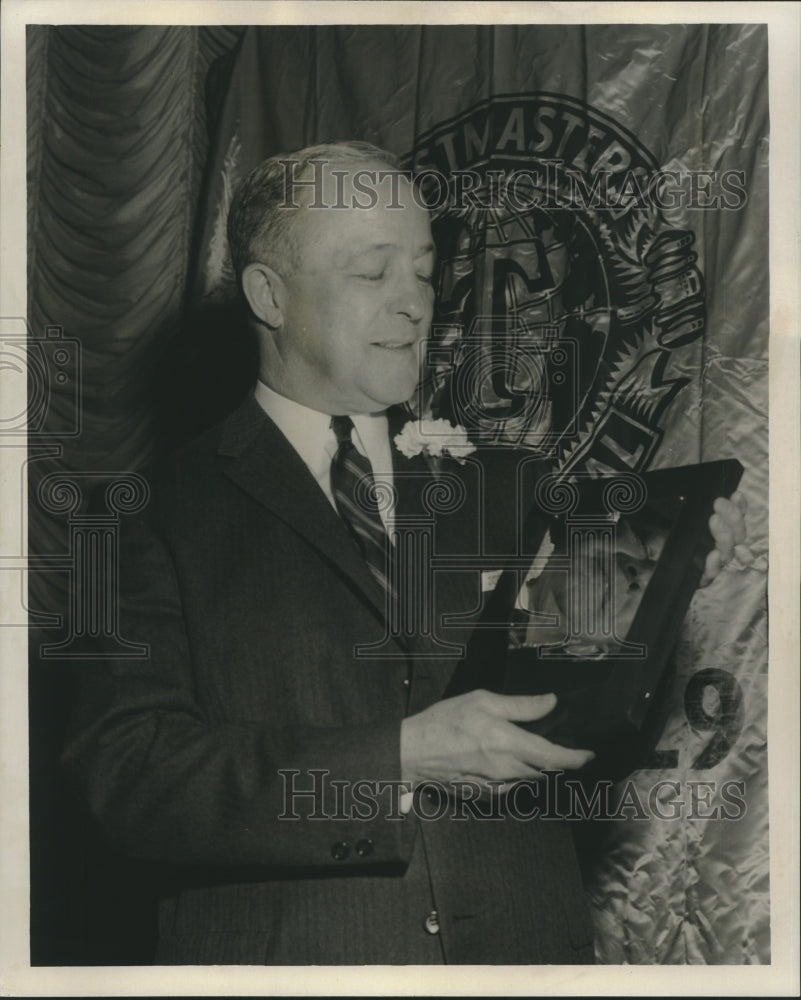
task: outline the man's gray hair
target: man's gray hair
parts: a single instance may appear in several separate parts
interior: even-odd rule
[[[382,163],[392,170],[400,170],[398,158],[393,154],[367,142],[347,141],[310,146],[295,152],[278,154],[260,162],[238,186],[232,200],[227,223],[228,242],[234,270],[238,281],[247,265],[257,260],[264,261],[284,273],[290,273],[299,266],[299,248],[292,232],[292,220],[298,207],[287,182],[304,180],[313,161],[324,161],[328,166],[341,167]]]

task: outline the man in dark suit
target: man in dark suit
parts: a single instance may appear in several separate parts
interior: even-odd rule
[[[258,333],[261,363],[256,391],[226,422],[181,451],[153,480],[147,510],[123,531],[121,623],[125,637],[149,643],[148,659],[93,662],[82,668],[73,730],[65,760],[107,837],[132,856],[170,863],[160,909],[158,962],[201,964],[585,963],[592,961],[592,934],[569,833],[563,823],[522,819],[503,812],[497,794],[470,808],[418,793],[426,779],[481,789],[585,764],[591,753],[557,746],[515,725],[552,710],[554,697],[511,697],[480,691],[442,700],[469,636],[469,619],[480,602],[478,574],[453,566],[435,574],[432,592],[406,592],[395,569],[400,524],[421,524],[430,513],[423,488],[432,481],[425,455],[403,456],[393,444],[401,404],[413,394],[432,311],[434,254],[427,213],[385,153],[356,143],[296,153],[291,175],[278,157],[256,168],[236,195],[228,224],[232,257]],[[457,555],[475,549],[478,512],[472,503],[477,465],[439,469],[442,482],[462,483],[467,501],[440,512],[433,537],[438,551]],[[399,496],[394,509],[369,500],[370,475]],[[732,513],[724,509],[723,546],[735,540]],[[390,629],[399,608],[413,629]],[[329,162],[321,171],[309,162],[315,152]],[[449,613],[468,622],[447,625]]]

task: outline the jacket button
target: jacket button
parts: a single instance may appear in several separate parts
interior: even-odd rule
[[[432,935],[435,935],[439,933],[440,929],[438,918],[438,914],[436,910],[432,910],[425,919],[424,924],[426,932]]]
[[[349,845],[345,842],[336,842],[331,849],[331,854],[334,859],[338,861],[346,859],[350,853]]]
[[[364,839],[357,842],[356,847],[356,852],[359,857],[366,857],[372,855],[374,851],[374,847],[373,842],[369,839]]]

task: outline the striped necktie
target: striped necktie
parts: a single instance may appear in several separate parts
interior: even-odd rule
[[[389,556],[391,548],[375,497],[373,472],[369,459],[359,452],[352,441],[353,422],[349,416],[334,416],[330,422],[339,446],[332,461],[330,475],[331,488],[337,509],[373,575],[393,603],[395,594],[390,578]]]

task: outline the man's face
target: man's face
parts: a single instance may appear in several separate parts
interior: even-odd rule
[[[431,285],[434,255],[428,212],[414,203],[409,183],[396,175],[395,209],[389,177],[376,184],[378,203],[370,208],[302,208],[293,223],[299,245],[300,267],[284,278],[286,292],[282,327],[274,333],[280,372],[268,373],[273,388],[313,408],[331,414],[376,412],[410,398],[417,384],[422,342],[428,334],[434,297]],[[351,203],[351,176],[347,176],[339,196],[327,177],[325,204]]]

